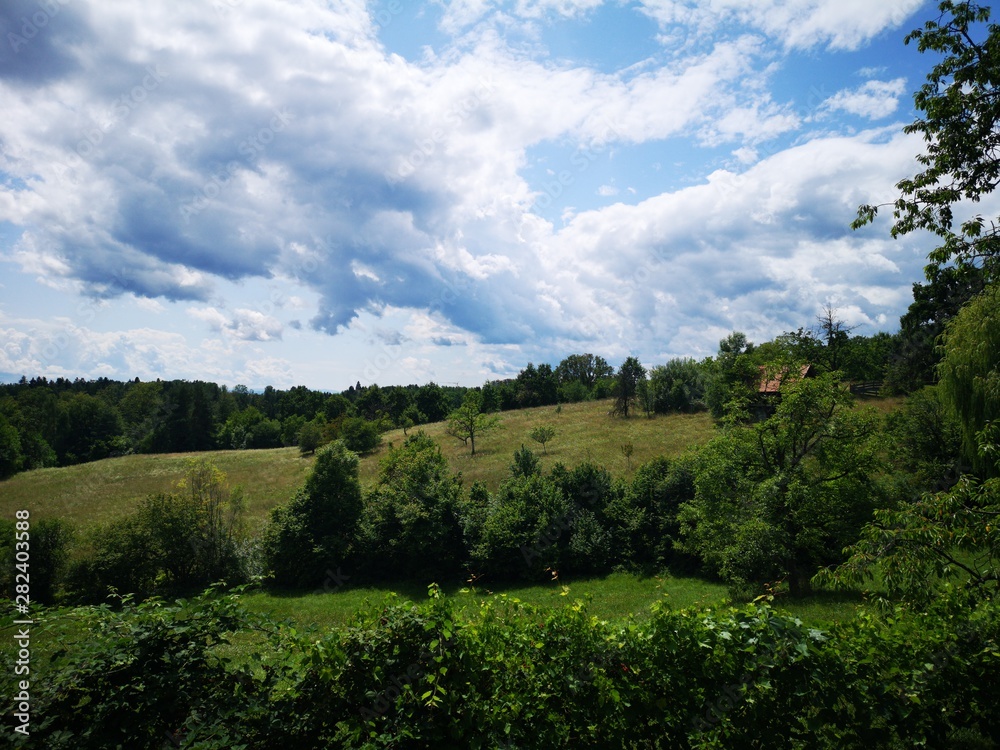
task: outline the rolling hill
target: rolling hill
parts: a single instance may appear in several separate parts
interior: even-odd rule
[[[301,456],[295,447],[268,450],[216,451],[188,454],[132,455],[68,467],[44,469],[21,473],[0,483],[0,514],[12,518],[15,510],[28,508],[34,518],[63,518],[83,527],[130,512],[138,500],[150,494],[169,491],[184,474],[189,460],[208,460],[226,473],[230,486],[243,486],[250,520],[260,523],[271,508],[288,500],[306,478],[314,458]],[[610,400],[536,408],[502,413],[502,428],[477,440],[476,456],[459,440],[447,434],[444,422],[419,427],[438,443],[454,472],[461,472],[466,486],[477,480],[494,490],[507,475],[514,451],[524,444],[540,454],[544,471],[559,461],[571,467],[587,459],[603,465],[616,475],[630,475],[638,465],[660,454],[675,455],[692,445],[707,441],[715,432],[710,418],[706,413],[620,419],[609,417]],[[401,429],[384,434],[383,447],[362,459],[360,471],[362,484],[369,487],[376,481],[379,458],[406,438]],[[530,429],[545,423],[557,431],[543,456],[541,446],[529,438]],[[628,442],[635,448],[631,458],[625,458],[620,447]]]

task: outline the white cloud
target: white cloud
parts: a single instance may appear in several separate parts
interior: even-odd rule
[[[229,316],[214,307],[205,308],[189,308],[187,311],[190,316],[202,321],[213,331],[226,334],[243,341],[267,341],[278,340],[282,338],[283,326],[280,321],[259,311],[241,308],[236,310]]]
[[[826,46],[832,49],[852,50],[868,42],[884,30],[898,27],[924,4],[924,0],[881,0],[877,4],[866,0],[642,0],[642,10],[668,28],[678,25],[694,30],[702,37],[716,32],[720,25],[728,23],[761,31],[787,48],[806,49],[818,46]]]
[[[772,87],[784,48],[852,48],[903,22],[916,3],[894,0],[858,12],[859,0],[723,0],[644,3],[665,28],[684,22],[690,37],[686,56],[657,56],[613,74],[513,42],[502,33],[507,18],[527,24],[586,16],[600,0],[458,1],[444,5],[440,27],[457,38],[414,64],[385,50],[363,2],[245,0],[224,14],[154,2],[138,6],[94,2],[75,21],[80,36],[72,66],[29,87],[0,72],[4,112],[0,140],[0,216],[24,232],[9,258],[46,283],[99,301],[123,297],[168,324],[169,313],[214,336],[195,348],[160,331],[125,326],[115,335],[81,331],[86,347],[60,358],[58,366],[90,373],[117,366],[144,377],[158,361],[228,377],[252,359],[259,377],[290,378],[284,348],[322,332],[394,351],[387,372],[422,374],[453,366],[494,374],[582,346],[614,355],[637,351],[701,353],[699,338],[735,327],[774,332],[801,324],[820,294],[836,294],[869,320],[888,313],[919,267],[896,246],[845,234],[854,209],[908,173],[920,143],[883,133],[807,141],[801,116]],[[579,189],[567,202],[597,206],[620,191],[606,168],[613,163],[624,201],[639,191],[647,200],[587,211],[555,204],[560,227],[529,211],[542,194],[530,171],[533,152],[555,145],[571,153]],[[827,113],[848,112],[873,119],[893,112],[905,80],[873,81],[826,99]],[[640,148],[648,148],[663,180],[690,186],[657,195],[624,167]],[[255,304],[245,286],[276,286],[279,303]],[[21,336],[13,364],[37,357]],[[704,169],[700,151],[718,148],[718,161]],[[780,144],[798,137],[799,146],[786,152]],[[165,358],[154,361],[151,352],[162,343]]]
[[[880,119],[892,115],[897,110],[900,98],[906,91],[906,78],[898,78],[888,81],[870,80],[855,90],[843,90],[838,92],[824,102],[822,106],[825,110],[843,111],[872,120]]]

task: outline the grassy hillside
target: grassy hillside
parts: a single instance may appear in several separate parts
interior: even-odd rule
[[[16,509],[28,509],[34,518],[63,518],[81,526],[108,520],[131,511],[138,500],[150,494],[169,491],[185,475],[187,463],[194,459],[209,460],[226,473],[231,486],[240,485],[244,487],[250,517],[264,518],[269,509],[287,500],[291,492],[304,481],[312,464],[312,458],[300,458],[297,448],[257,451],[219,451],[185,454],[135,455],[109,459],[70,467],[43,469],[22,473],[0,483],[0,516],[11,519]]]
[[[613,402],[607,400],[502,412],[502,429],[477,439],[475,457],[463,442],[447,434],[445,422],[420,427],[439,444],[453,471],[461,472],[467,486],[479,479],[492,490],[507,476],[514,452],[523,444],[540,455],[543,472],[559,461],[571,467],[588,459],[606,467],[616,475],[630,475],[638,465],[658,455],[677,455],[689,446],[705,442],[715,433],[709,414],[655,416],[650,419],[640,416],[625,420],[608,416]],[[556,430],[556,435],[547,445],[547,454],[528,435],[538,425],[550,425]],[[361,474],[363,483],[372,483],[377,473],[377,462],[368,458],[362,463]],[[395,430],[384,435],[385,444],[400,444],[405,438],[402,430]],[[635,449],[630,461],[622,455],[621,445],[631,442]]]
[[[187,462],[194,458],[211,461],[227,474],[230,485],[244,486],[249,516],[257,521],[264,519],[271,508],[286,501],[303,482],[312,465],[313,457],[301,457],[296,448],[249,451],[218,451],[190,454],[134,455],[74,466],[30,471],[0,482],[0,516],[12,519],[15,510],[28,508],[35,518],[65,518],[82,527],[129,512],[140,498],[159,492],[167,492],[184,475]],[[571,466],[589,459],[608,467],[616,475],[630,474],[638,465],[656,455],[680,453],[688,446],[708,440],[714,429],[707,414],[662,416],[651,419],[640,417],[625,420],[609,418],[610,401],[601,401],[502,413],[503,428],[477,441],[477,455],[471,456],[468,446],[446,434],[444,422],[420,427],[439,443],[453,470],[462,473],[467,486],[478,479],[494,490],[507,474],[512,455],[522,443],[541,453],[541,447],[527,436],[532,427],[545,423],[554,427],[557,435],[548,445],[548,455],[542,456],[543,469],[549,469],[557,460]],[[401,429],[386,433],[383,447],[361,461],[361,480],[368,487],[376,480],[379,459],[391,444],[400,445],[405,438]],[[631,461],[627,461],[620,451],[626,441],[635,445]]]

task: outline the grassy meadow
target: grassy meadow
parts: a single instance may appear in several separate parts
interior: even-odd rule
[[[0,483],[0,514],[11,519],[16,509],[29,509],[33,519],[58,517],[68,519],[80,529],[130,512],[142,497],[171,490],[193,459],[209,460],[226,473],[229,485],[244,487],[250,529],[260,528],[272,508],[287,501],[309,474],[314,458],[300,455],[297,448],[248,451],[217,451],[194,454],[131,455],[82,465],[25,472]],[[559,461],[570,467],[587,460],[603,465],[616,476],[629,477],[639,465],[658,455],[677,455],[691,446],[707,442],[716,432],[708,413],[620,419],[609,417],[610,400],[502,412],[502,428],[478,439],[476,456],[459,440],[447,434],[444,422],[419,427],[438,443],[452,470],[461,473],[466,486],[479,479],[494,491],[508,474],[514,451],[524,444],[539,454],[544,471]],[[652,576],[617,573],[605,577],[509,586],[492,590],[486,582],[441,581],[442,590],[466,608],[492,597],[507,596],[542,607],[559,606],[581,599],[589,600],[588,612],[601,619],[643,618],[654,601],[665,600],[673,608],[714,607],[727,603],[726,586],[696,577]],[[378,604],[390,591],[415,602],[426,600],[426,586],[406,584],[370,587],[348,583],[312,592],[253,591],[243,598],[249,608],[304,627],[341,627],[357,610]],[[779,597],[775,606],[820,627],[852,617],[859,599],[821,593],[797,601]],[[363,486],[375,484],[380,457],[405,439],[402,429],[385,433],[382,448],[362,458],[360,472]],[[528,436],[537,425],[551,425],[557,432],[545,451]],[[863,399],[884,413],[898,405],[895,399]],[[628,442],[635,446],[631,458],[623,455],[621,447]]]
[[[243,486],[251,526],[263,522],[272,508],[287,501],[304,481],[311,468],[313,456],[301,456],[296,447],[265,450],[213,451],[194,454],[132,455],[68,467],[43,469],[22,473],[0,483],[0,515],[11,518],[17,509],[28,509],[34,518],[64,518],[83,528],[128,513],[146,495],[170,491],[185,474],[187,463],[193,459],[210,461],[226,474],[230,486]],[[618,419],[609,417],[610,400],[565,405],[560,409],[550,406],[502,413],[502,428],[478,439],[476,456],[459,440],[447,434],[445,422],[420,426],[439,444],[453,472],[461,472],[466,486],[479,479],[494,491],[507,474],[514,453],[523,443],[541,455],[543,471],[559,461],[571,467],[587,459],[599,463],[618,476],[629,476],[637,466],[657,455],[674,455],[693,445],[707,441],[715,432],[710,418],[706,413]],[[361,460],[360,477],[363,485],[370,488],[376,481],[380,456],[406,439],[402,429],[385,433],[382,447]],[[533,427],[543,424],[551,425],[557,433],[547,447],[547,456],[528,434]],[[630,460],[623,456],[620,446],[631,442],[635,450]]]

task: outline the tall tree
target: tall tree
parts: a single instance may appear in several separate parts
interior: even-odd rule
[[[616,376],[615,389],[615,403],[612,411],[613,415],[628,418],[630,410],[634,409],[639,393],[639,383],[645,379],[646,371],[637,358],[630,356],[623,362]]]
[[[828,303],[823,307],[822,311],[817,317],[820,336],[825,346],[823,352],[825,363],[829,370],[836,371],[841,369],[842,361],[842,355],[847,346],[851,332],[858,326],[848,326],[845,321],[838,317],[836,308]]]
[[[915,109],[922,115],[903,129],[905,133],[923,135],[927,151],[916,157],[923,170],[897,183],[901,195],[892,204],[894,221],[891,231],[893,238],[918,230],[927,230],[938,236],[942,244],[928,255],[932,268],[951,264],[983,266],[994,272],[1000,260],[1000,219],[976,213],[956,226],[956,209],[959,203],[964,209],[992,193],[1000,178],[1000,27],[989,23],[990,10],[973,2],[946,0],[939,5],[941,16],[907,35],[905,43],[916,42],[919,51],[941,53],[944,58],[934,66],[914,98]],[[857,228],[873,221],[882,206],[862,205],[853,226]]]
[[[787,578],[792,594],[806,591],[810,577],[822,566],[842,560],[841,550],[856,539],[882,494],[876,478],[881,464],[879,417],[873,410],[851,409],[852,397],[829,373],[810,379],[786,379],[780,386],[781,398],[772,417],[752,424],[734,423],[699,452],[694,499],[683,506],[679,518],[684,538],[682,550],[699,556],[711,570],[736,585]]]
[[[590,353],[570,355],[561,361],[555,371],[561,384],[573,381],[577,381],[588,388],[592,388],[599,379],[613,376],[614,370],[603,357],[594,355]]]
[[[1000,283],[988,288],[966,305],[948,325],[943,338],[944,356],[938,368],[943,395],[952,404],[960,420],[966,457],[980,473],[992,473],[998,471],[994,458],[979,454],[980,435],[993,421],[1000,427]]]

